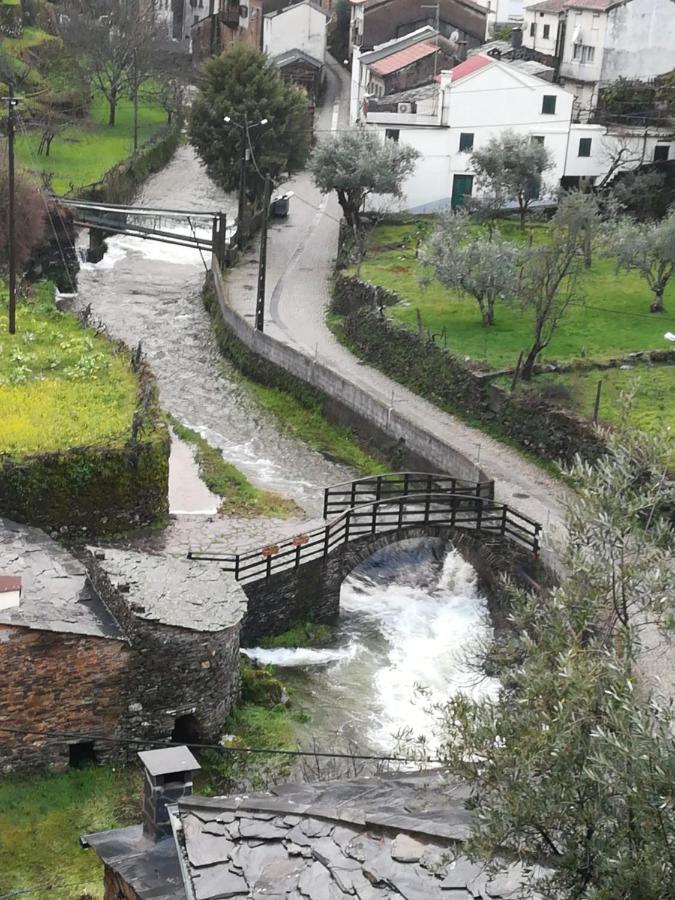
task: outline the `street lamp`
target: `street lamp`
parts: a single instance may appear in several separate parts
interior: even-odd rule
[[[237,229],[240,245],[242,240],[245,218],[246,169],[246,163],[249,157],[250,151],[250,130],[256,127],[267,125],[268,118],[262,118],[259,122],[253,123],[249,123],[246,115],[245,115],[243,124],[235,121],[229,116],[224,116],[223,121],[228,125],[232,125],[239,129],[242,133],[240,167],[240,176],[238,210],[238,222]]]

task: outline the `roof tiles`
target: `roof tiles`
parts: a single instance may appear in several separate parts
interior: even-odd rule
[[[425,41],[410,46],[372,64],[370,69],[375,75],[382,76],[388,75],[405,67],[436,52],[437,48],[435,44]]]

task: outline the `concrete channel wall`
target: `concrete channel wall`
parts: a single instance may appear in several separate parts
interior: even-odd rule
[[[428,464],[429,470],[471,481],[490,481],[485,472],[465,456],[430,432],[417,426],[405,416],[348,379],[297,349],[253,328],[229,305],[227,287],[221,275],[217,262],[213,260],[212,268],[215,290],[224,325],[238,340],[252,352],[307,384],[348,412],[351,423],[357,430],[365,424],[369,431],[375,430],[392,442],[403,441],[407,450]]]

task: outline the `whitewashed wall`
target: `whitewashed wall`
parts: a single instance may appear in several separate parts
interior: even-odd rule
[[[307,3],[302,3],[274,15],[268,15],[264,17],[263,50],[273,57],[291,50],[300,49],[323,63],[325,59],[326,47],[326,28],[327,18],[325,14]]]

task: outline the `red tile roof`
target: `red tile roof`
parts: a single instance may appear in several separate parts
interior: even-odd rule
[[[424,41],[406,48],[381,59],[371,65],[371,72],[379,76],[384,76],[399,70],[423,58],[436,52],[437,48],[435,44]]]
[[[451,83],[454,84],[461,79],[470,75],[495,62],[493,58],[483,54],[477,54],[470,57],[465,61],[454,67],[451,71],[452,76]]]

